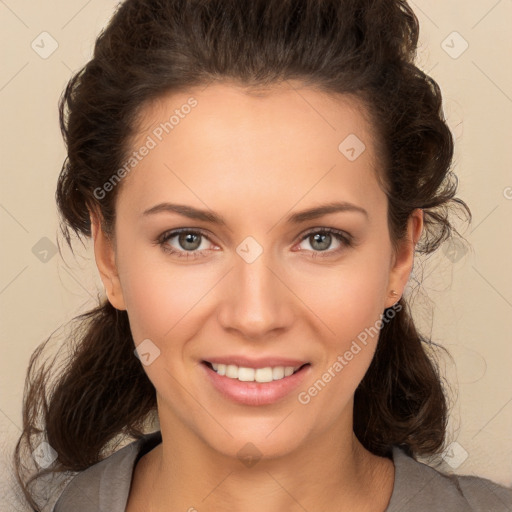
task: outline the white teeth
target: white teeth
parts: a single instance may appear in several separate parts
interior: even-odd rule
[[[294,371],[294,368],[292,367],[285,367],[284,369],[284,373],[285,377],[292,375]]]
[[[230,378],[237,379],[238,377],[238,366],[234,365],[227,365],[226,368],[226,376]]]
[[[237,378],[239,379],[237,380],[250,382],[255,380],[255,373],[256,373],[255,369],[251,368],[243,367],[239,367],[238,369],[238,373]]]
[[[281,366],[260,368],[256,369],[247,367],[239,367],[235,365],[228,365],[217,363],[211,363],[213,368],[218,374],[234,379],[245,382],[258,382],[262,383],[271,382],[275,380],[279,380],[285,377],[291,376],[300,366],[295,367],[291,366]]]
[[[277,380],[282,379],[285,375],[285,368],[283,367],[274,367],[272,371],[272,374],[273,380]]]
[[[255,371],[255,378],[256,382],[272,382],[273,380],[273,371],[271,367],[266,367],[264,368],[260,368]]]

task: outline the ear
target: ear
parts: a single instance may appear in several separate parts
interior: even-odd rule
[[[400,241],[397,249],[393,256],[388,286],[389,294],[385,306],[387,308],[392,306],[398,302],[408,281],[411,272],[413,267],[415,247],[422,233],[423,227],[423,210],[418,208],[411,213],[408,220],[407,231],[404,239]],[[396,295],[391,293],[392,290],[397,291]]]
[[[119,310],[126,310],[121,285],[118,274],[114,248],[111,241],[104,232],[101,226],[98,214],[90,212],[91,226],[91,234],[94,244],[94,251],[96,264],[109,301],[113,307]]]

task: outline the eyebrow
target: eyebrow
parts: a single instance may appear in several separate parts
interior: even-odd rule
[[[164,202],[156,205],[144,211],[143,216],[153,215],[166,212],[169,213],[176,213],[194,220],[207,222],[218,225],[226,226],[227,224],[224,218],[218,214],[208,210],[202,210],[186,205]],[[355,212],[363,214],[368,219],[368,213],[364,208],[348,202],[333,202],[291,214],[286,218],[286,222],[292,224],[299,224],[307,221],[316,219],[325,215],[340,212]]]

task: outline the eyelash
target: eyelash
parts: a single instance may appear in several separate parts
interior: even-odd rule
[[[311,258],[327,258],[339,255],[345,249],[354,246],[353,237],[347,233],[333,228],[313,228],[302,236],[300,243],[312,236],[316,234],[329,234],[334,236],[341,244],[340,248],[334,250],[316,251],[312,251]],[[165,253],[177,256],[179,258],[184,258],[190,260],[205,256],[201,251],[192,251],[178,250],[171,248],[166,242],[182,233],[199,235],[209,240],[208,235],[203,231],[199,229],[181,228],[174,230],[165,232],[155,241],[155,245],[159,245]],[[305,250],[300,249],[301,252]]]

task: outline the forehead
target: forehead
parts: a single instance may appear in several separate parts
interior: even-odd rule
[[[377,163],[372,130],[361,102],[352,96],[333,95],[309,88],[302,88],[293,81],[269,88],[249,91],[235,84],[219,83],[165,95],[147,105],[140,113],[137,131],[130,148],[139,155],[136,164],[122,183],[123,195],[130,195],[130,204],[140,210],[160,199],[169,200],[169,195],[184,195],[195,203],[198,198],[225,201],[245,196],[248,209],[252,198],[262,206],[265,202],[280,199],[288,204],[307,195],[311,202],[330,193],[334,201],[337,189],[345,200],[358,201],[376,199],[380,192],[376,176]]]
[[[202,136],[205,143],[207,139],[213,140],[217,133],[221,139],[229,129],[235,128],[244,131],[251,131],[253,136],[257,135],[277,136],[295,140],[308,139],[313,135],[313,143],[324,141],[324,150],[331,143],[335,144],[341,136],[350,130],[371,146],[374,138],[373,128],[368,120],[367,111],[361,99],[353,95],[334,94],[306,87],[295,81],[287,81],[265,88],[249,88],[230,82],[222,82],[163,95],[145,105],[140,111],[135,142],[152,131],[159,142],[172,132],[178,136],[180,131],[185,135],[198,130],[197,137]]]

